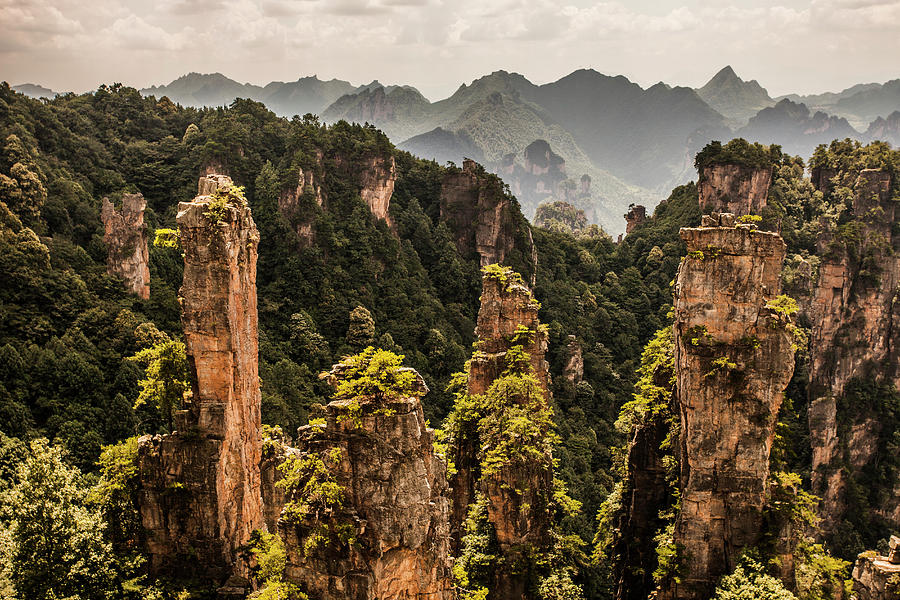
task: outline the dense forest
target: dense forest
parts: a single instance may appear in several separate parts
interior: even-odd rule
[[[460,168],[419,159],[397,148],[375,127],[341,122],[325,127],[312,115],[285,120],[250,99],[217,109],[189,109],[117,84],[89,93],[33,101],[3,85],[0,89],[0,553],[0,598],[168,598],[207,597],[184,582],[156,581],[145,574],[132,495],[136,436],[168,432],[188,384],[178,292],[184,268],[178,243],[166,243],[180,203],[194,197],[199,174],[224,170],[242,190],[260,233],[258,274],[259,356],[263,422],[290,437],[332,398],[332,388],[318,374],[370,345],[399,355],[422,375],[430,391],[421,399],[430,425],[439,429],[455,408],[454,376],[472,354],[482,275],[477,255],[460,250],[440,205],[441,182]],[[701,223],[697,184],[676,187],[647,220],[618,243],[598,230],[569,232],[558,216],[550,228],[531,227],[497,177],[483,172],[513,205],[514,248],[505,262],[532,282],[541,322],[547,326],[557,474],[581,509],[562,518],[559,530],[570,538],[574,579],[587,599],[613,596],[614,530],[629,438],[648,410],[669,411],[668,398],[652,392],[654,372],[671,354],[663,333],[672,321],[672,285],[685,250],[678,229]],[[837,227],[836,243],[859,249],[860,224],[851,211],[853,182],[862,168],[882,168],[900,184],[900,153],[881,143],[838,142],[818,148],[808,166],[829,171],[836,182],[825,195],[805,176],[807,163],[776,148],[740,141],[708,146],[697,158],[697,167],[718,161],[773,168],[772,185],[757,226],[780,232],[788,247],[782,284],[802,304],[824,251],[817,243],[824,228]],[[849,579],[849,561],[864,549],[883,548],[890,528],[872,512],[900,469],[900,396],[888,384],[860,381],[843,403],[876,402],[884,424],[876,464],[852,488],[859,509],[821,546],[810,541],[805,550],[809,576],[793,590],[801,600],[835,597],[831,583]],[[796,369],[781,412],[772,468],[793,492],[786,502],[813,527],[809,431],[808,350],[799,342]],[[100,202],[138,191],[147,201],[145,220],[149,240],[150,296],[141,300],[107,272]],[[360,196],[355,166],[374,157],[396,161],[396,180],[387,220],[375,218]],[[741,590],[781,586],[766,574],[769,549],[761,548],[721,585],[720,598],[745,598]],[[279,203],[310,172],[328,197],[323,205],[308,186],[287,215]],[[583,374],[576,382],[562,375],[570,356],[570,336],[575,336],[582,352]],[[879,265],[863,253],[864,275],[877,278]],[[536,249],[536,265],[522,241],[530,236]]]

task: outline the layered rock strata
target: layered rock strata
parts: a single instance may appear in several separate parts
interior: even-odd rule
[[[340,500],[327,509],[294,520],[283,513],[278,525],[289,555],[285,577],[319,600],[373,600],[390,598],[400,600],[451,600],[452,594],[449,552],[449,505],[445,459],[433,452],[433,431],[427,427],[419,398],[412,396],[390,401],[376,401],[370,398],[330,402],[325,411],[325,423],[300,427],[296,448],[289,450],[299,461],[320,462],[327,470],[327,479],[338,488]],[[287,500],[309,502],[294,492],[288,492]],[[426,391],[420,376],[419,385]]]
[[[842,398],[854,380],[900,387],[900,238],[894,225],[899,215],[897,203],[892,197],[892,183],[890,173],[869,169],[860,172],[855,183],[852,206],[853,230],[832,225],[820,235],[817,251],[822,260],[808,313],[812,323],[809,374],[809,421],[812,450],[812,490],[823,498],[823,530],[827,532],[836,526],[847,509],[845,497],[847,478],[859,475],[873,460],[879,446],[879,438],[892,433],[883,431],[877,413],[857,404],[840,409]],[[875,508],[883,518],[900,528],[900,504],[889,502]],[[900,493],[900,484],[895,482],[896,493]]]
[[[647,220],[646,207],[642,205],[632,205],[629,209],[625,216],[626,222],[626,235],[630,233],[638,226]]]
[[[514,600],[528,597],[524,575],[515,571],[518,563],[527,564],[526,554],[529,549],[540,552],[548,549],[550,525],[549,504],[553,487],[552,456],[547,455],[544,460],[509,460],[490,474],[482,473],[478,458],[484,450],[484,440],[479,439],[478,422],[469,422],[451,449],[456,471],[451,481],[452,494],[451,530],[454,554],[458,554],[468,509],[480,494],[486,501],[487,520],[494,532],[502,560],[494,571],[490,597]],[[478,349],[469,362],[467,391],[470,396],[485,394],[494,382],[508,369],[507,354],[514,346],[521,346],[530,359],[528,369],[537,381],[541,407],[548,408],[550,399],[548,364],[546,360],[547,334],[538,319],[538,305],[528,288],[512,270],[507,268],[487,269],[485,273],[476,330]]]
[[[260,395],[258,365],[256,271],[258,234],[247,205],[226,203],[223,216],[216,221],[209,211],[210,192],[231,187],[231,180],[221,175],[200,178],[199,195],[191,202],[180,203],[177,219],[185,261],[184,282],[180,292],[192,391],[185,408],[176,414],[176,431],[169,435],[145,436],[139,440],[139,509],[146,536],[151,571],[192,577],[220,583],[230,577],[239,586],[246,585],[249,572],[240,555],[253,530],[263,527],[264,520],[260,484]]]
[[[709,599],[720,576],[734,567],[742,549],[760,541],[770,451],[783,392],[793,374],[794,352],[787,317],[767,306],[780,294],[780,275],[786,247],[780,236],[739,225],[732,227],[719,226],[681,229],[689,253],[679,268],[675,289],[675,366],[677,378],[677,400],[680,417],[682,507],[676,519],[674,541],[680,551],[685,570],[679,582],[668,584],[663,598]],[[714,214],[706,223],[723,221]]]
[[[738,215],[759,214],[762,208],[766,205],[767,197],[773,174],[773,167],[757,168],[733,164],[712,164],[701,169],[698,186],[700,207],[705,212],[731,213]]]
[[[858,557],[852,572],[854,596],[857,600],[895,600],[900,597],[900,538],[891,535],[890,542],[890,551],[888,556],[882,556],[872,551],[861,553]]]
[[[527,258],[535,260],[536,252],[530,230],[518,210],[515,199],[505,193],[502,181],[495,176],[487,174],[481,166],[471,160],[465,159],[461,170],[452,169],[446,174],[442,183],[440,199],[440,214],[442,221],[447,223],[454,235],[457,248],[465,256],[478,255],[481,265],[505,263],[516,248]],[[524,275],[529,278],[533,275],[533,271]]]
[[[147,203],[141,194],[123,194],[121,209],[117,210],[107,197],[102,200],[101,218],[105,227],[104,242],[107,247],[107,273],[123,280],[128,291],[146,300],[150,295],[150,284],[149,257],[147,237],[144,225],[144,211]]]

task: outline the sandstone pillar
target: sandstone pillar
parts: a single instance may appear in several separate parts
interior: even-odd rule
[[[245,577],[248,573],[239,553],[253,530],[264,526],[260,486],[260,394],[258,372],[256,270],[258,234],[248,207],[240,201],[229,201],[218,215],[210,211],[210,193],[232,187],[230,178],[214,175],[200,178],[199,195],[191,202],[181,202],[177,219],[185,261],[184,281],[181,291],[182,314],[193,395],[176,417],[176,432],[163,436],[145,436],[139,441],[140,510],[147,537],[152,571],[196,577],[220,583],[230,576]]]
[[[123,194],[121,210],[117,210],[107,197],[102,202],[101,218],[105,226],[104,241],[107,247],[107,273],[123,280],[128,291],[146,300],[150,295],[150,286],[149,257],[147,237],[144,227],[144,211],[147,203],[141,194]]]
[[[727,227],[713,226],[680,230],[689,252],[679,268],[675,292],[675,362],[681,429],[682,508],[676,520],[674,540],[685,569],[680,584],[671,583],[662,595],[667,598],[704,599],[711,597],[719,577],[733,568],[742,548],[759,542],[769,460],[782,394],[793,373],[794,353],[787,318],[766,307],[780,292],[780,274],[786,246],[778,234],[756,231],[747,226]],[[733,221],[728,214],[717,223],[707,216],[703,222],[714,225]]]
[[[767,197],[773,174],[773,167],[756,168],[733,164],[713,164],[703,168],[700,173],[698,185],[700,207],[705,212],[731,213],[737,215],[759,214],[762,208],[766,205]]]

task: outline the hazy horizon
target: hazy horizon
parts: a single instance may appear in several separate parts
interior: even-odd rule
[[[413,85],[432,101],[448,96],[462,84],[499,69],[520,73],[536,84],[552,82],[579,68],[591,68],[608,75],[622,75],[644,87],[660,82],[698,88],[728,63],[745,80],[755,79],[773,95],[836,92],[858,83],[882,82],[900,77],[895,61],[900,30],[900,0],[734,1],[724,5],[707,0],[686,0],[678,5],[640,0],[628,3],[573,0],[562,6],[548,0],[502,0],[486,6],[471,0],[163,0],[151,6],[135,1],[99,0],[83,6],[74,0],[0,0],[0,26],[7,33],[0,42],[1,78],[13,84],[34,83],[58,91],[88,91],[113,81],[140,88],[166,84],[188,72],[219,73],[240,82],[258,85],[316,74],[321,79],[342,79],[360,85],[376,79],[385,84]]]

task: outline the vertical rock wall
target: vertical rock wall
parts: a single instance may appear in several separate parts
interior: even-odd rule
[[[123,280],[128,291],[146,300],[150,295],[150,285],[149,258],[147,237],[144,227],[144,213],[146,201],[141,194],[124,194],[122,198],[122,206],[120,210],[116,210],[112,203],[105,197],[102,202],[101,217],[105,228],[104,241],[107,247],[107,272]]]
[[[441,219],[448,224],[455,237],[456,246],[464,256],[478,254],[482,266],[498,263],[504,263],[516,247],[516,239],[521,217],[511,198],[504,193],[502,180],[487,174],[473,160],[465,159],[462,170],[448,172],[442,183],[440,202]],[[527,247],[518,248],[524,256],[534,259],[535,251],[529,228]],[[527,273],[525,277],[531,277],[534,273]]]
[[[773,174],[773,168],[755,168],[732,164],[714,164],[701,169],[698,186],[700,207],[705,212],[731,213],[738,215],[758,214],[765,205]]]
[[[626,235],[630,233],[647,219],[646,207],[642,205],[632,205],[629,209],[628,213],[625,215],[626,221]]]
[[[343,541],[328,535],[313,548],[309,548],[308,541],[314,529],[312,517],[296,522],[282,517],[278,526],[288,552],[287,578],[319,600],[448,600],[452,598],[449,550],[449,504],[445,460],[433,452],[433,431],[427,428],[419,398],[407,397],[382,404],[366,398],[357,399],[357,407],[347,401],[335,401],[326,406],[325,425],[307,425],[299,429],[296,449],[290,449],[300,460],[317,457],[327,465],[329,475],[341,489],[342,501],[340,506],[317,516],[334,531],[343,527],[352,541]]]
[[[552,457],[548,454],[544,460],[531,460],[525,463],[510,459],[494,473],[482,474],[478,457],[484,450],[484,440],[479,439],[478,422],[470,422],[455,442],[452,453],[457,472],[451,480],[452,492],[451,533],[453,537],[453,553],[458,554],[468,509],[480,492],[486,500],[487,519],[494,531],[502,560],[493,575],[491,598],[516,600],[527,597],[526,578],[517,565],[529,564],[528,551],[544,552],[549,546],[550,519],[549,504],[553,487]],[[483,395],[507,368],[507,353],[513,345],[521,345],[529,357],[531,374],[537,379],[544,409],[550,402],[548,363],[545,359],[547,336],[538,319],[538,305],[528,288],[510,268],[486,269],[476,330],[478,347],[468,365],[468,395]]]
[[[264,526],[260,482],[260,394],[258,372],[256,266],[259,237],[248,207],[227,204],[223,221],[214,222],[207,214],[212,191],[232,186],[227,176],[201,177],[198,198],[180,204],[177,220],[185,259],[184,283],[181,289],[182,316],[193,391],[186,408],[176,415],[176,432],[163,436],[145,436],[139,440],[140,510],[147,537],[152,571],[186,575],[220,582],[233,575],[245,579],[248,573],[240,558],[240,547],[248,541],[253,530]]]
[[[679,583],[672,583],[663,595],[668,598],[709,599],[720,576],[733,568],[741,550],[759,541],[770,453],[783,392],[793,373],[794,353],[787,323],[765,306],[780,293],[780,274],[786,246],[777,234],[756,231],[746,226],[730,227],[683,228],[681,234],[689,252],[679,268],[675,292],[675,359],[682,448],[682,507],[676,521],[674,542],[680,547],[686,571]],[[708,216],[704,222],[716,225]]]
[[[871,382],[884,382],[900,388],[900,238],[895,225],[898,214],[897,202],[891,198],[892,182],[889,173],[872,169],[861,171],[854,187],[852,215],[856,220],[841,231],[835,225],[822,233],[818,241],[818,253],[822,258],[809,312],[812,323],[809,374],[809,421],[812,450],[812,490],[823,498],[823,531],[830,531],[838,524],[847,508],[845,498],[847,475],[856,476],[873,460],[882,432],[877,413],[864,406],[853,405],[839,411],[840,400],[852,380],[861,378]],[[895,502],[876,507],[882,517],[900,527],[900,505]],[[819,175],[819,184],[829,186],[833,172]]]

